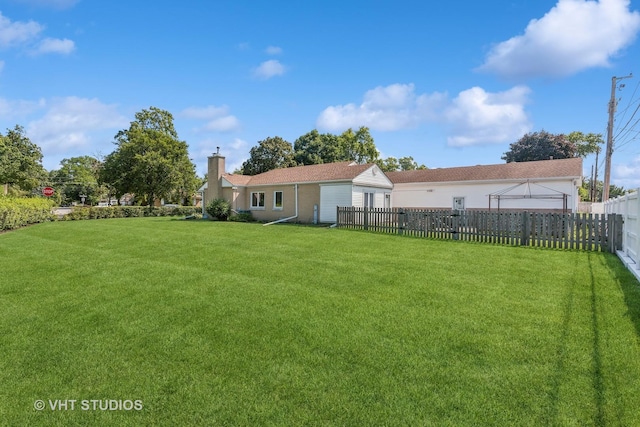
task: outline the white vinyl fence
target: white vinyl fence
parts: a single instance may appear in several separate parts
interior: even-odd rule
[[[640,187],[634,192],[605,202],[605,212],[608,214],[618,214],[622,215],[624,221],[623,230],[622,250],[617,253],[627,266],[636,276],[640,281],[640,196],[639,198]]]

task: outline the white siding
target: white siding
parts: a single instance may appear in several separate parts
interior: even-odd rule
[[[364,193],[374,193],[374,208],[384,208],[385,206],[384,200],[385,194],[389,194],[392,190],[385,188],[380,188],[360,186],[353,186],[352,199],[352,206],[359,207],[364,207]]]
[[[337,206],[352,206],[352,184],[338,184],[336,185],[320,185],[320,204],[319,221],[325,223],[332,223],[336,222]]]
[[[454,197],[464,197],[465,209],[489,209],[489,195],[501,192],[522,182],[520,181],[503,181],[499,182],[434,183],[417,183],[395,184],[392,194],[392,204],[396,207],[441,208],[452,209]],[[508,192],[509,195],[524,195],[530,193],[534,195],[568,193],[568,209],[577,211],[578,195],[577,186],[574,181],[568,180],[533,181],[530,185],[522,185]],[[518,199],[501,199],[500,204],[500,209],[562,209],[563,205],[562,199],[547,199],[522,198]],[[493,199],[491,203],[491,209],[497,209],[497,200]]]
[[[363,172],[359,175],[353,180],[354,185],[358,185],[372,187],[392,189],[393,185],[387,177],[377,165],[373,165],[368,169]]]

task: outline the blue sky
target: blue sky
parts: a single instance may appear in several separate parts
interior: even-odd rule
[[[22,124],[31,140],[43,149],[45,168],[56,169],[61,159],[81,155],[105,156],[114,150],[113,136],[133,120],[135,112],[154,106],[172,112],[180,139],[186,140],[200,176],[205,173],[206,159],[219,146],[231,172],[247,158],[250,148],[267,137],[279,136],[290,142],[313,129],[338,134],[350,127],[368,126],[382,157],[410,156],[431,168],[501,163],[504,151],[527,132],[545,130],[553,133],[590,132],[605,134],[612,76],[636,75],[617,91],[618,104],[616,149],[613,156],[612,183],[629,188],[640,187],[640,53],[640,0],[500,0],[441,2],[409,1],[306,1],[190,0],[180,1],[0,0],[0,130]],[[585,160],[585,175],[589,175],[594,159]]]

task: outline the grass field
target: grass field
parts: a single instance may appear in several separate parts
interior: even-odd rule
[[[613,255],[429,240],[324,228],[143,218],[48,223],[0,234],[0,425],[428,425],[441,426],[512,425],[631,426],[640,424],[640,293],[638,283]],[[140,407],[127,410],[135,400]]]

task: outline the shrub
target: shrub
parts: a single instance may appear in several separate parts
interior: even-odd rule
[[[72,212],[63,217],[64,220],[77,220],[94,219],[117,218],[144,217],[173,216],[187,216],[202,212],[200,208],[191,206],[171,207],[154,207],[132,206],[111,206],[109,207],[75,207]]]
[[[218,198],[211,201],[206,207],[206,212],[212,217],[222,221],[226,221],[229,217],[231,213],[231,206],[229,202],[222,198]]]
[[[54,220],[55,218],[52,212],[53,203],[49,200],[40,198],[26,198],[0,197],[0,230],[9,230],[24,226],[31,224]]]
[[[239,212],[239,213],[230,217],[231,222],[232,221],[241,222],[254,222],[255,220],[251,212]]]

